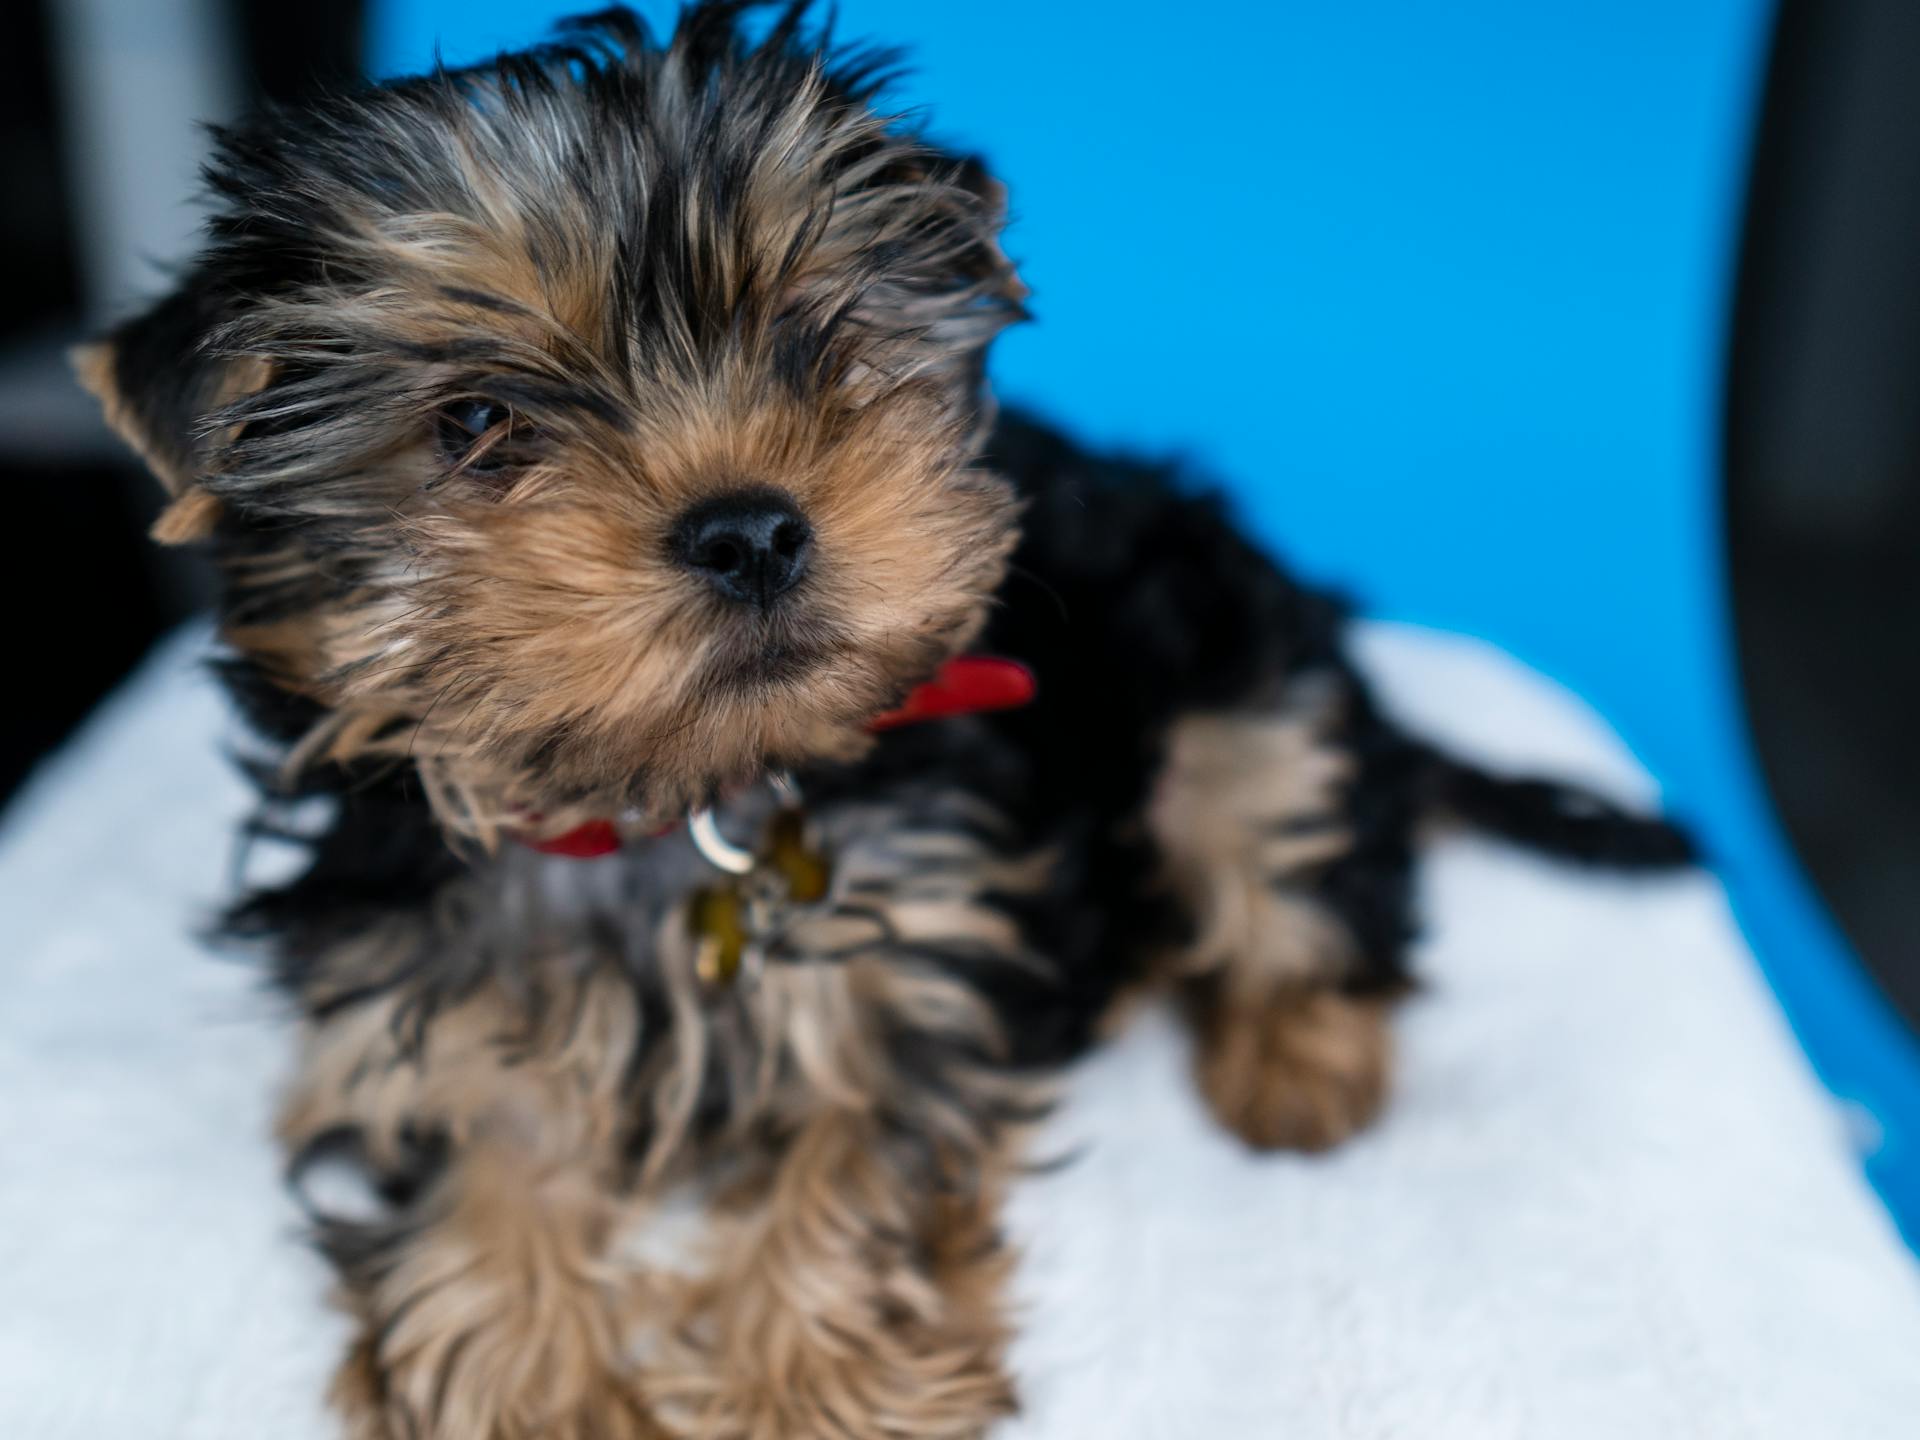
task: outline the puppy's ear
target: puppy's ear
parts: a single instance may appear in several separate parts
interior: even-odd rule
[[[976,156],[946,155],[950,181],[973,196],[977,204],[971,243],[956,251],[954,262],[975,301],[950,319],[944,336],[954,352],[953,374],[966,393],[973,417],[972,432],[976,444],[983,442],[997,420],[998,405],[987,376],[987,351],[993,339],[1005,328],[1029,318],[1024,302],[1031,293],[1001,245],[1001,235],[1008,218],[1007,189]]]
[[[987,280],[992,293],[1009,307],[1011,320],[1027,319],[1024,302],[1031,293],[1002,247],[1001,234],[1009,218],[1007,187],[987,169],[978,156],[955,156],[955,180],[980,201],[987,222],[982,231],[980,242],[969,258],[981,278]]]
[[[266,385],[270,373],[264,361],[215,354],[210,345],[227,316],[225,305],[204,273],[195,272],[181,287],[143,314],[119,326],[101,340],[76,347],[70,358],[81,384],[101,402],[107,422],[146,462],[173,499],[151,529],[154,540],[176,545],[207,536],[218,521],[221,503],[204,488],[209,416]]]

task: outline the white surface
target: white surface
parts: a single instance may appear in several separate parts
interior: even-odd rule
[[[1454,840],[1435,850],[1425,880],[1429,936],[1418,957],[1429,991],[1405,1010],[1400,1097],[1379,1129],[1326,1159],[1250,1158],[1209,1126],[1185,1078],[1179,1033],[1154,1015],[1082,1070],[1046,1142],[1078,1163],[1026,1183],[1013,1204],[1026,1323],[1016,1354],[1029,1409],[1006,1439],[1609,1440],[1723,1436],[1910,1440],[1920,1433],[1920,1279],[1847,1154],[1841,1120],[1800,1059],[1709,879],[1637,884],[1572,875],[1484,843]],[[216,752],[223,707],[177,641],[34,783],[0,826],[0,1431],[7,1440],[307,1440],[334,1434],[317,1401],[341,1331],[322,1303],[326,1275],[301,1245],[264,1131],[284,1040],[273,1005],[244,966],[208,957],[188,935],[225,889],[230,827],[245,795]],[[1466,751],[1556,767],[1642,797],[1649,785],[1604,729],[1570,699],[1484,646],[1420,632],[1373,629],[1364,650],[1393,707]]]

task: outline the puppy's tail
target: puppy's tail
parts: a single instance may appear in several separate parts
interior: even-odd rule
[[[1696,863],[1699,854],[1689,834],[1669,820],[1634,814],[1582,786],[1527,777],[1503,777],[1450,757],[1429,746],[1416,744],[1428,811],[1550,856],[1585,865],[1634,872],[1662,871]]]

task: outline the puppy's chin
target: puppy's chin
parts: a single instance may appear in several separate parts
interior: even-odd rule
[[[808,683],[828,668],[833,657],[825,648],[802,641],[777,639],[714,668],[711,685],[716,692],[750,703],[757,701],[771,704],[790,703],[804,696]]]
[[[647,664],[621,670],[612,684],[592,666],[481,670],[473,687],[487,703],[441,706],[439,724],[392,730],[409,744],[437,813],[451,829],[485,840],[539,816],[543,826],[617,819],[638,831],[673,824],[688,811],[760,783],[769,773],[857,763],[875,744],[871,724],[974,639],[985,605],[971,602],[938,623],[871,636],[852,635],[818,617],[706,634],[696,661],[677,665],[664,635],[644,654]],[[414,683],[430,693],[444,683],[436,673]]]
[[[782,645],[735,657],[704,674],[696,698],[647,732],[615,738],[581,731],[507,762],[505,783],[519,809],[551,817],[586,818],[624,816],[637,828],[669,824],[695,808],[763,782],[770,774],[859,759],[874,743],[868,724],[906,684],[835,656],[802,646]]]

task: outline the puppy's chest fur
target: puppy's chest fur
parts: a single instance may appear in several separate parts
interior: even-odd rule
[[[1035,668],[1041,694],[1027,710],[929,723],[885,734],[861,761],[801,772],[810,833],[834,869],[826,900],[783,910],[759,965],[726,984],[701,975],[693,897],[727,880],[700,857],[684,829],[584,862],[506,844],[493,856],[456,855],[405,772],[314,777],[335,802],[306,873],[236,909],[235,929],[273,937],[282,980],[319,1024],[354,1015],[349,1034],[385,1025],[394,1062],[456,1051],[468,1033],[501,1056],[563,1054],[589,1029],[607,1052],[594,1065],[608,1119],[635,1166],[661,1168],[719,1138],[783,1124],[783,1114],[817,1101],[910,1096],[919,1113],[895,1117],[934,1147],[946,1128],[997,1124],[1028,1106],[1023,1081],[1090,1045],[1115,997],[1234,908],[1234,892],[1290,883],[1262,854],[1309,853],[1314,906],[1354,986],[1393,986],[1401,976],[1412,807],[1389,741],[1338,649],[1339,607],[1297,586],[1231,532],[1211,500],[1186,494],[1160,469],[1088,457],[1039,425],[1003,422],[991,459],[1027,498],[1024,538],[982,643]],[[1264,754],[1263,770],[1299,768],[1301,785],[1267,774],[1265,792],[1304,796],[1297,813],[1247,815],[1245,858],[1169,854],[1163,817],[1169,760],[1192,755],[1191,716],[1215,711],[1293,727],[1299,743]],[[761,831],[769,801],[757,790],[723,808],[722,825],[742,841]],[[1224,901],[1199,901],[1196,862]]]
[[[639,997],[644,1017],[684,1002],[690,1015],[753,1009],[756,989],[790,987],[785,973],[797,969],[856,969],[879,964],[931,978],[953,968],[1022,963],[1044,970],[1045,957],[1028,952],[1021,914],[1053,881],[1054,857],[1027,843],[1007,818],[947,777],[852,794],[802,808],[807,843],[829,874],[824,895],[803,901],[776,897],[748,927],[748,963],[737,972],[707,973],[700,966],[704,900],[740,894],[760,876],[743,881],[719,870],[701,854],[686,826],[628,844],[611,856],[581,861],[510,844],[437,893],[412,924],[423,970],[451,973],[470,963],[491,984],[509,989],[542,976],[617,975]],[[751,844],[772,824],[772,806],[756,791],[718,806],[717,824]]]
[[[280,1125],[297,1181],[326,1155],[351,1159],[383,1204],[314,1218],[358,1333],[332,1390],[356,1440],[979,1439],[1009,1409],[1007,1268],[996,1219],[1047,1076],[1093,1043],[1120,993],[1156,978],[1194,1023],[1196,1080],[1221,1122],[1254,1147],[1325,1148],[1377,1113],[1391,1072],[1386,1002],[1405,985],[1415,824],[1444,808],[1565,854],[1671,864],[1685,842],[1558,786],[1499,781],[1395,731],[1342,653],[1342,604],[1294,582],[1170,467],[1087,453],[1040,423],[996,414],[984,382],[987,344],[1024,313],[1025,290],[1000,246],[1005,194],[980,163],[945,154],[878,103],[890,57],[831,45],[795,3],[755,24],[752,4],[700,0],[664,39],[620,6],[568,24],[559,44],[273,116],[220,139],[209,245],[173,295],[80,356],[82,375],[173,495],[157,537],[210,540],[224,580],[225,674],[240,706],[271,743],[255,828],[305,845],[300,871],[239,900],[227,929],[260,944],[308,1023]],[[634,814],[655,825],[724,792],[729,833],[747,843],[767,823],[764,772],[794,768],[830,883],[754,917],[750,964],[708,964],[745,909],[680,831],[585,862],[542,855],[510,837]],[[865,734],[903,692],[965,648],[1024,661],[1041,687],[1031,707]],[[685,1192],[707,1235],[632,1246],[669,1197]]]
[[[365,1011],[389,1032],[344,1073],[399,1064],[447,1074],[465,1045],[491,1049],[503,1064],[574,1064],[584,1043],[613,1129],[637,1172],[684,1170],[717,1138],[782,1129],[785,1117],[828,1101],[857,1104],[884,1094],[892,1106],[944,1096],[969,1127],[1021,1110],[1018,1075],[1038,1059],[1020,1016],[1047,1012],[1018,999],[1054,984],[1055,972],[1032,932],[1031,915],[1052,906],[1058,855],[1027,843],[1007,819],[948,777],[891,786],[841,775],[808,812],[809,836],[833,869],[825,898],[776,908],[749,968],[718,978],[702,967],[696,898],[733,883],[701,857],[684,829],[584,862],[508,845],[361,933],[317,952],[299,979],[310,1012]],[[751,796],[722,810],[722,824],[744,837],[766,824],[766,807]],[[931,1114],[900,1118],[935,1139],[950,1120]]]

